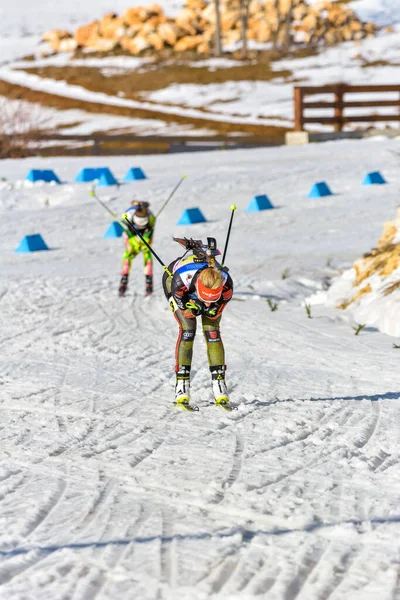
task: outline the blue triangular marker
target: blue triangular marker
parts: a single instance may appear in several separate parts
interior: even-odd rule
[[[365,177],[362,183],[362,185],[363,185],[386,184],[387,182],[386,181],[379,171],[375,171],[375,172],[368,173]]]
[[[255,196],[250,202],[246,210],[248,212],[254,212],[264,210],[272,209],[274,208],[268,197],[265,195],[258,195],[260,196]]]
[[[117,238],[122,236],[125,230],[122,226],[118,221],[113,221],[110,225],[105,233],[103,237],[106,238]]]
[[[75,180],[77,182],[89,182],[93,181],[98,178],[99,178],[99,169],[95,168],[83,168],[76,177]]]
[[[39,234],[35,234],[33,235],[25,236],[21,241],[19,245],[15,250],[15,252],[27,253],[32,252],[45,250],[49,250],[41,235]]]
[[[314,184],[312,188],[307,197],[310,198],[317,198],[332,195],[332,192],[326,182],[319,182],[315,184]]]
[[[111,171],[107,168],[100,170],[101,174],[98,181],[98,186],[101,187],[116,185],[118,185],[118,181],[115,178]]]
[[[184,211],[177,223],[179,225],[193,224],[197,223],[206,222],[206,220],[204,216],[199,208],[191,208],[193,209],[188,209]]]
[[[146,175],[144,173],[141,168],[137,167],[133,168],[130,168],[126,174],[123,180],[125,181],[129,181],[142,180],[147,179]]]
[[[62,182],[60,180],[53,170],[42,170],[41,175],[43,181],[48,182],[55,182],[59,184]]]
[[[61,182],[53,170],[45,170],[31,169],[26,177],[27,181],[35,182],[39,181],[50,182],[55,182],[60,184]]]

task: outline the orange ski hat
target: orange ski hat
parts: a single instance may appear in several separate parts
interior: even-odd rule
[[[204,302],[215,302],[219,300],[222,294],[223,288],[223,284],[216,288],[212,289],[207,287],[203,284],[199,278],[196,283],[198,298]]]

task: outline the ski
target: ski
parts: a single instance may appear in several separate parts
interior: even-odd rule
[[[220,408],[221,408],[226,411],[229,412],[236,410],[238,410],[238,406],[234,405],[230,405],[229,403],[222,403],[210,402],[209,404],[210,406],[214,406]]]
[[[199,411],[199,407],[197,406],[192,406],[187,403],[179,402],[173,402],[173,407],[178,408],[179,408],[184,411],[191,412],[197,412]]]

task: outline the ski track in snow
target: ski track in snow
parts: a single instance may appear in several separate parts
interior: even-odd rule
[[[390,338],[372,330],[355,336],[343,312],[314,306],[309,320],[301,303],[327,274],[326,259],[334,253],[338,261],[349,263],[375,244],[384,220],[390,220],[397,201],[398,177],[397,162],[387,163],[392,141],[323,144],[306,148],[140,158],[149,178],[140,188],[141,197],[152,200],[157,211],[181,171],[189,173],[185,186],[160,219],[154,244],[167,263],[180,253],[171,241],[171,235],[216,236],[221,246],[227,223],[227,197],[243,209],[256,190],[265,190],[281,209],[250,217],[238,209],[228,256],[238,301],[229,303],[221,323],[226,348],[229,388],[240,409],[229,414],[210,405],[210,385],[201,330],[196,337],[192,382],[193,402],[201,411],[189,414],[172,408],[176,325],[161,290],[161,269],[156,265],[155,296],[145,299],[141,258],[135,261],[126,298],[116,297],[123,242],[100,239],[108,220],[82,187],[57,204],[62,187],[0,190],[0,309],[0,597],[5,600],[27,598],[61,600],[132,598],[168,600],[240,599],[295,600],[395,600],[399,598],[400,384],[397,353],[392,351]],[[32,232],[40,231],[56,251],[22,256],[11,252],[28,227],[21,219],[29,207]],[[216,199],[205,207],[211,222],[184,231],[174,226],[181,211],[210,196]],[[335,199],[308,200],[298,190],[324,178],[325,168],[339,191]],[[383,189],[360,189],[358,164],[387,170],[391,183]],[[56,159],[54,168],[70,180],[82,159]],[[123,185],[115,209],[122,212],[137,188]],[[4,162],[17,179],[27,171],[27,161]],[[112,170],[124,172],[130,159],[109,160]],[[277,298],[279,309],[272,313],[264,299]],[[280,275],[288,265],[293,275],[283,282]],[[44,194],[50,198],[50,208],[40,204]],[[271,179],[262,171],[268,162]],[[350,173],[343,185],[343,169]]]

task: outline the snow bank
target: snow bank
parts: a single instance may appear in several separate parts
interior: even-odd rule
[[[345,271],[324,295],[319,295],[320,300],[324,296],[325,305],[343,309],[350,312],[357,323],[375,327],[384,333],[394,336],[400,336],[400,321],[399,317],[400,305],[400,207],[398,207],[395,221],[385,223],[383,234],[375,248],[356,261],[351,269]]]

